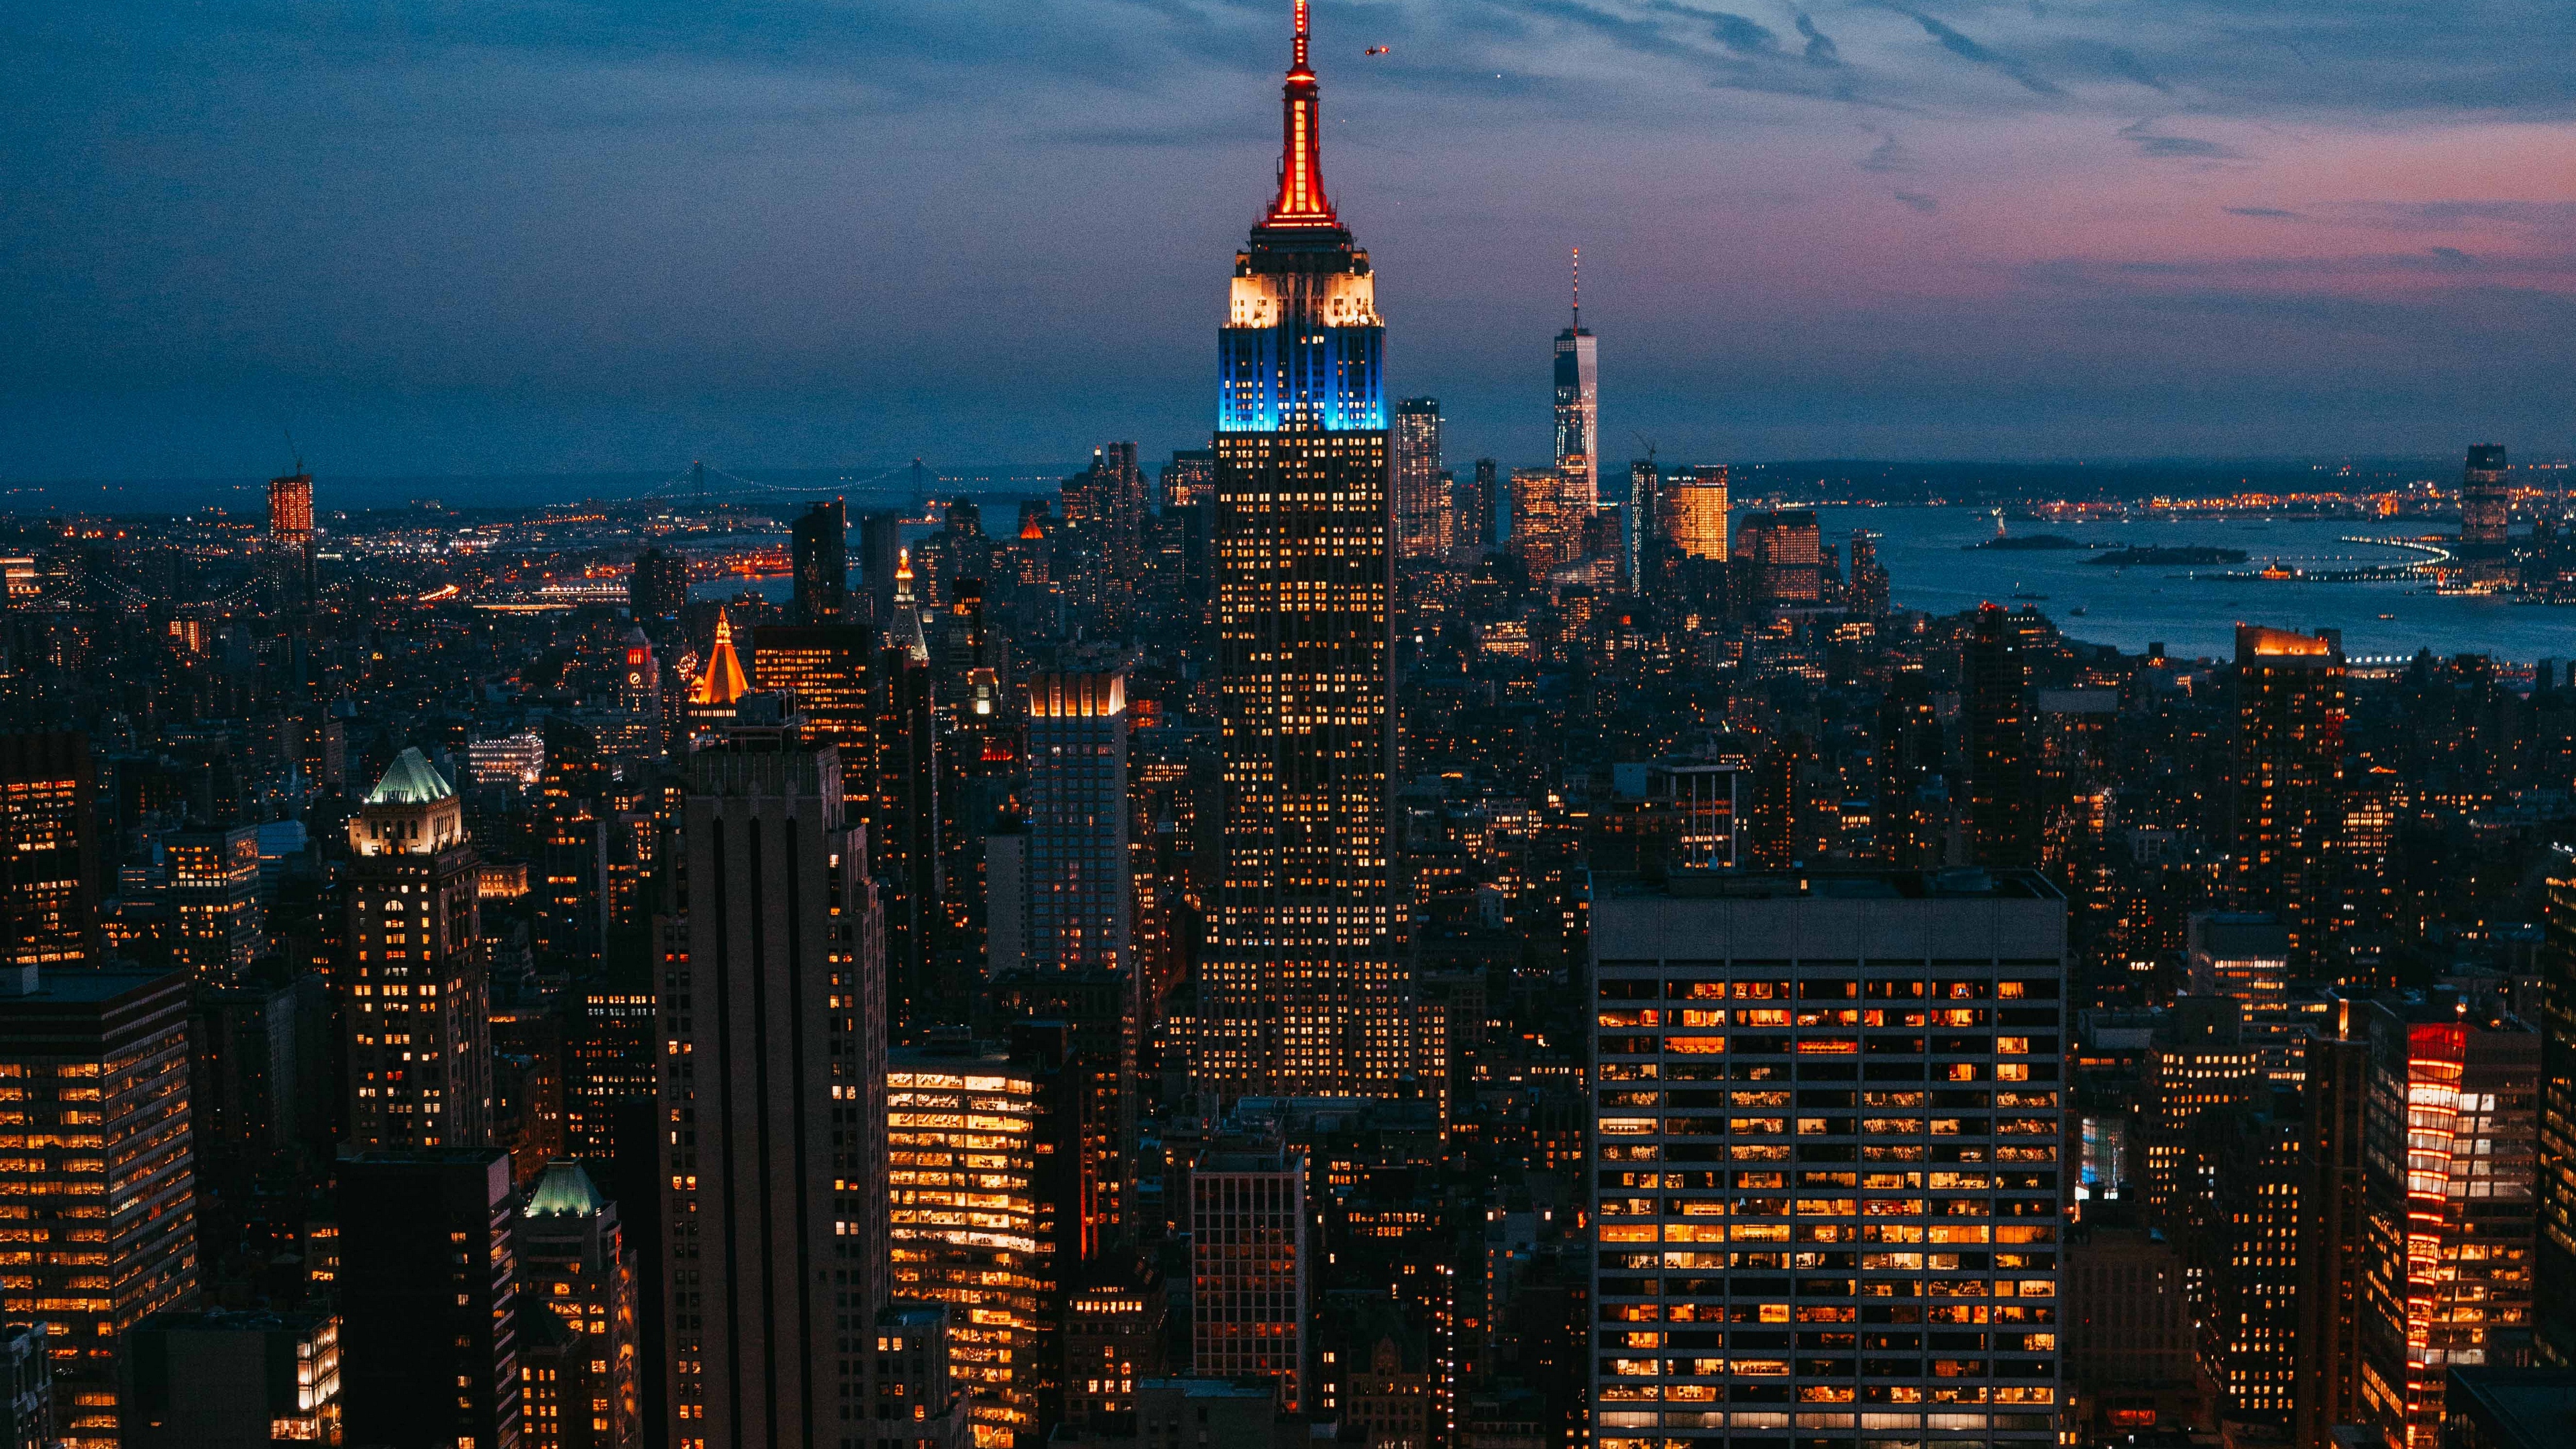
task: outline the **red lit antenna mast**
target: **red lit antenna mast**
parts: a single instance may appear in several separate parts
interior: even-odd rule
[[[1309,0],[1294,0],[1294,34],[1292,60],[1283,89],[1283,147],[1278,193],[1262,224],[1273,227],[1336,226],[1339,221],[1325,192],[1320,173],[1320,129],[1317,80],[1309,64]]]

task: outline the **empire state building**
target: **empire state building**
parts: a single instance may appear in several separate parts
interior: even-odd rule
[[[1338,219],[1320,176],[1317,78],[1308,63],[1308,5],[1296,0],[1293,60],[1283,87],[1283,152],[1276,195],[1236,259],[1220,346],[1215,527],[1225,833],[1224,873],[1201,969],[1196,1061],[1200,1081],[1223,1094],[1396,1094],[1421,1059],[1395,936],[1389,850],[1390,462],[1381,359],[1383,336],[1369,258]]]

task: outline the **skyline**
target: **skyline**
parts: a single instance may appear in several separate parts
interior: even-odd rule
[[[631,469],[697,455],[816,467],[858,458],[1071,456],[1101,437],[1201,438],[1208,339],[1189,289],[1258,206],[1275,4],[831,10],[783,2],[708,20],[676,8],[527,6],[465,18],[395,10],[370,21],[258,6],[215,20],[118,9],[13,19],[23,75],[62,102],[18,121],[0,176],[25,203],[0,225],[16,286],[0,304],[15,479],[246,476],[274,471],[286,427],[323,470],[349,476]],[[1389,388],[1443,398],[1460,456],[1545,457],[1545,339],[1561,325],[1565,251],[1590,254],[1608,458],[1651,436],[1667,455],[1997,458],[2447,451],[2475,436],[2537,456],[2575,444],[2566,321],[2576,216],[2546,161],[2576,125],[2576,87],[2546,65],[2576,21],[2498,5],[2456,12],[1972,5],[1767,7],[1523,3],[1318,8],[1318,66],[1337,86],[1325,133],[1336,194],[1407,297]]]

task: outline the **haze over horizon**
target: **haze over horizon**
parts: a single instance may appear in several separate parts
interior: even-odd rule
[[[0,415],[10,479],[226,479],[277,472],[288,427],[316,470],[354,478],[665,469],[696,456],[814,467],[849,458],[1078,458],[1113,436],[1164,449],[1204,437],[1225,266],[1270,184],[1287,7],[1276,0],[1156,4],[675,4],[331,7],[258,0],[214,12],[119,4],[1,18],[14,80],[51,103],[14,113],[2,147]],[[1603,448],[1616,460],[1653,438],[1666,458],[2208,458],[2363,453],[2441,457],[2485,439],[2530,456],[2576,448],[2576,212],[2563,159],[2576,136],[2575,13],[2525,5],[1998,3],[1701,6],[1652,0],[1317,6],[1326,182],[1380,273],[1391,391],[1443,399],[1453,458],[1545,459],[1549,335],[1564,322],[1566,251],[1584,248],[1586,323],[1602,335]]]

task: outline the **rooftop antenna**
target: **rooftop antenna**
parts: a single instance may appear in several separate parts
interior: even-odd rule
[[[1575,331],[1580,331],[1580,248],[1575,246],[1572,250],[1572,326]]]
[[[291,426],[282,424],[281,428],[294,459],[292,476],[302,476],[304,469],[300,450],[292,436]]]

